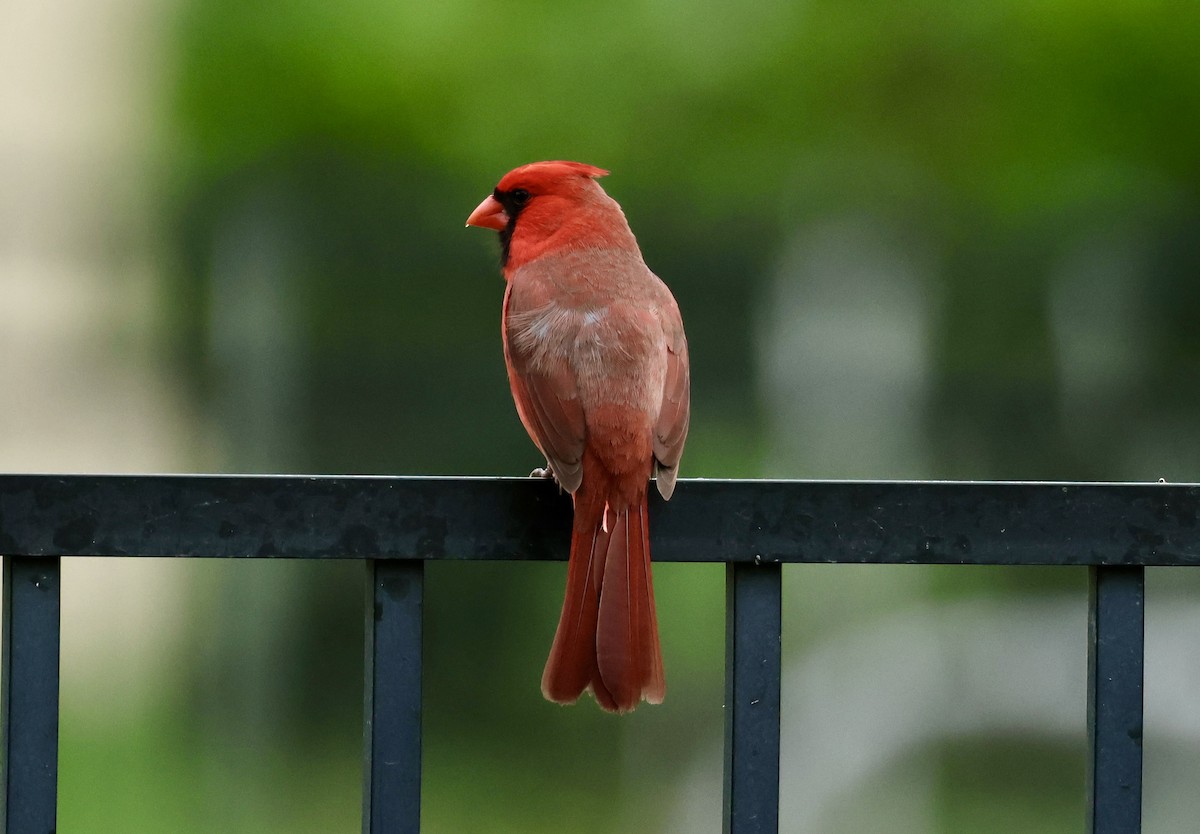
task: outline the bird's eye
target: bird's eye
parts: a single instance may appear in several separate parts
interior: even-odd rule
[[[517,207],[523,206],[531,198],[531,194],[526,189],[515,189],[510,192],[510,198]]]

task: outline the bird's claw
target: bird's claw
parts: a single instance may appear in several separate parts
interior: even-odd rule
[[[548,464],[546,467],[536,468],[530,472],[530,478],[548,479],[553,481],[559,488],[560,494],[562,491],[562,486],[555,475],[551,466]]]

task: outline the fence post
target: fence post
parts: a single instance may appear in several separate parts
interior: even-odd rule
[[[58,760],[60,617],[60,562],[58,558],[3,557],[2,685],[2,723],[3,743],[0,764],[4,786],[0,834],[51,834],[56,828]]]
[[[1138,834],[1141,829],[1144,641],[1144,568],[1139,566],[1102,566],[1089,568],[1089,590],[1087,820],[1085,830],[1091,834]]]
[[[364,707],[364,774],[362,828],[364,834],[418,834],[420,828],[421,762],[423,560],[366,560]]]
[[[780,701],[781,653],[781,565],[729,563],[726,570],[726,646],[725,703],[724,834],[777,834],[779,827]]]

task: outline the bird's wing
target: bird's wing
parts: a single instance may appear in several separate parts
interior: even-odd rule
[[[567,357],[554,348],[554,321],[538,317],[539,307],[529,305],[530,300],[522,297],[515,301],[511,282],[505,296],[503,323],[504,352],[511,388],[520,419],[533,440],[545,456],[562,488],[573,493],[582,481],[582,461],[585,439],[585,419],[574,376]]]
[[[667,362],[662,402],[655,428],[654,447],[658,489],[665,498],[670,498],[673,491],[690,419],[690,379],[688,349],[678,308],[672,299],[662,310],[662,321],[666,338]]]

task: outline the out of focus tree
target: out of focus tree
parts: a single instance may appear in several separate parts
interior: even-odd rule
[[[539,462],[514,416],[501,365],[498,330],[501,289],[493,242],[461,228],[466,215],[506,169],[534,159],[573,157],[613,169],[607,187],[624,205],[650,264],[675,290],[687,324],[694,365],[694,415],[685,476],[1060,478],[1197,478],[1200,455],[1200,64],[1194,56],[1200,8],[1123,0],[1083,3],[689,3],[391,3],[357,0],[336,4],[188,0],[178,18],[176,71],[167,81],[170,148],[162,217],[177,256],[171,282],[178,359],[225,441],[213,467],[237,470],[521,475]],[[540,704],[535,686],[562,579],[544,566],[432,566],[430,586],[430,750],[438,797],[434,819],[455,830],[452,795],[504,806],[514,830],[608,830],[622,823],[608,802],[654,794],[622,780],[620,764],[653,748],[632,738],[676,739],[659,758],[624,771],[660,779],[700,741],[685,728],[719,714],[719,575],[698,568],[660,572],[673,705],[619,727],[585,708],[563,714]],[[328,689],[330,727],[351,727],[357,690],[354,635],[333,625],[353,620],[359,601],[354,578],[341,577],[323,597],[316,578],[285,591],[286,652],[300,659],[272,681],[292,728],[314,745],[309,690]],[[948,595],[977,592],[979,581],[936,580]],[[955,746],[946,761],[976,755]]]

